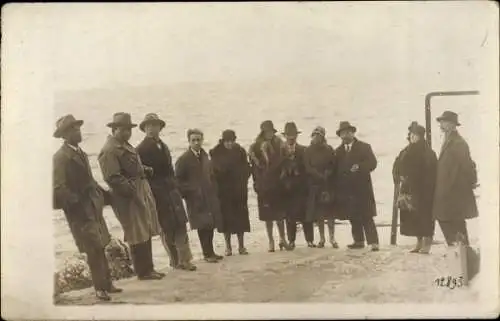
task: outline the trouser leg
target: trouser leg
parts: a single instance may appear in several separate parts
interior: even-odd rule
[[[363,228],[366,238],[368,244],[370,245],[375,244],[379,244],[378,233],[372,216],[368,216],[370,217],[364,217],[363,221]]]
[[[210,233],[208,229],[198,229],[198,235],[203,254],[204,257],[206,258],[211,256],[210,245],[209,247],[210,238],[209,233]]]
[[[454,244],[455,240],[456,231],[452,221],[441,221],[440,219],[439,224],[448,246],[452,246]]]
[[[150,261],[148,250],[148,243],[150,247],[151,245],[150,240],[142,243],[136,244],[130,246],[132,259],[135,272],[136,272],[137,276],[144,276],[150,273],[150,268],[152,264]]]
[[[225,241],[226,249],[227,250],[231,251],[232,250],[231,239],[231,233],[224,233],[224,237]]]
[[[320,238],[320,242],[323,243],[325,242],[325,235],[324,226],[325,224],[323,219],[316,221],[317,224]]]
[[[463,238],[463,241],[465,245],[469,245],[469,241],[468,232],[465,219],[460,221],[457,221],[456,226],[457,226],[456,229],[458,233],[462,234]],[[458,242],[458,239],[457,240]]]
[[[178,262],[181,264],[187,264],[191,262],[192,258],[192,254],[189,243],[189,238],[187,233],[187,229],[185,224],[181,224],[176,230],[175,237],[175,244],[177,252]]]
[[[354,242],[357,243],[364,244],[365,240],[365,238],[363,230],[363,224],[359,216],[354,216],[350,219],[351,227],[351,231]]]
[[[297,225],[295,220],[287,219],[286,222],[286,230],[289,243],[290,242],[295,242],[296,238]]]
[[[305,239],[307,243],[312,243],[314,240],[314,235],[313,222],[302,222],[303,231]]]
[[[213,256],[215,255],[213,242],[214,236],[214,229],[211,229],[207,232],[208,236],[208,246],[211,256]]]
[[[245,248],[244,243],[244,232],[241,232],[237,234],[238,244],[238,246],[240,250]]]
[[[102,290],[105,291],[110,289],[111,285],[111,277],[107,259],[106,258],[103,248],[94,248],[86,251],[87,257],[87,261],[91,275],[94,287],[96,291]]]
[[[169,256],[170,260],[170,266],[173,267],[177,266],[179,263],[179,259],[175,242],[176,232],[176,231],[172,229],[169,229],[164,231],[162,229],[161,238],[162,244]]]
[[[329,219],[327,222],[328,229],[329,235],[329,239],[330,243],[335,243],[335,220],[333,219]]]
[[[154,271],[154,267],[152,251],[152,242],[150,238],[146,243],[146,258],[145,267],[147,267],[147,269],[148,273]]]

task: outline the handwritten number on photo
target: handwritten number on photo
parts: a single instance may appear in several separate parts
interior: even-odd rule
[[[438,287],[446,287],[450,289],[452,289],[459,288],[463,286],[463,276],[457,277],[448,276],[446,277],[442,276],[435,279],[434,282]]]

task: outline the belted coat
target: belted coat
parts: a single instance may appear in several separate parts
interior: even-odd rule
[[[138,244],[148,241],[152,236],[159,235],[160,229],[155,201],[145,173],[144,167],[136,150],[128,142],[122,143],[118,141],[115,137],[109,136],[98,157],[99,162],[104,179],[110,188],[111,196],[111,204],[118,219],[121,224],[124,231],[124,241],[132,245]]]

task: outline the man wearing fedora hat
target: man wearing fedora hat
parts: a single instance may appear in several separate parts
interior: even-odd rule
[[[445,111],[441,116],[436,119],[440,124],[440,129],[444,132],[445,137],[438,160],[436,184],[434,197],[433,212],[433,216],[439,223],[448,245],[454,245],[457,241],[460,234],[467,246],[469,242],[466,225],[466,219],[474,218],[478,216],[477,206],[473,190],[477,183],[477,176],[475,163],[472,161],[468,145],[461,135],[457,132],[457,126],[460,126],[457,114],[451,111]]]
[[[283,190],[280,175],[287,152],[284,142],[276,135],[277,131],[274,127],[272,120],[265,120],[260,125],[260,132],[255,141],[249,148],[249,157],[252,170],[252,176],[254,184],[254,189],[257,194],[259,220],[265,221],[269,244],[269,252],[275,252],[275,245],[273,233],[273,222],[276,222],[280,238],[279,245],[280,250],[288,249],[288,244],[286,240],[285,225],[286,214],[283,202]]]
[[[77,247],[80,252],[86,253],[88,264],[98,300],[110,301],[109,294],[123,291],[113,286],[109,268],[104,249],[110,241],[110,235],[102,211],[105,204],[106,191],[94,180],[87,156],[78,145],[82,140],[80,127],[84,124],[82,120],[76,120],[73,115],[67,115],[60,118],[56,124],[56,130],[53,136],[64,140],[63,144],[53,157],[53,185],[54,207],[63,210]]]
[[[169,148],[160,138],[160,133],[166,124],[157,114],[149,113],[140,124],[139,127],[146,135],[142,142],[136,148],[140,156],[142,162],[153,169],[152,174],[148,178],[155,199],[160,225],[163,231],[161,239],[164,246],[170,258],[170,264],[172,268],[190,271],[196,270],[196,266],[191,263],[192,258],[186,226],[187,218],[180,193],[178,189],[172,162],[172,157]]]
[[[370,145],[357,139],[355,136],[356,128],[347,121],[341,121],[336,133],[342,140],[342,144],[336,149],[337,161],[336,186],[337,196],[336,203],[338,218],[350,219],[354,243],[347,247],[351,249],[360,249],[365,247],[365,237],[368,244],[372,246],[372,251],[379,251],[379,242],[377,230],[373,218],[376,214],[376,206],[371,177],[371,172],[377,167],[377,161]]]
[[[112,129],[112,134],[108,138],[98,157],[100,166],[104,179],[111,189],[112,205],[124,231],[124,239],[130,246],[135,273],[140,280],[157,280],[163,278],[165,274],[154,271],[151,237],[160,234],[160,230],[154,197],[146,176],[146,172],[151,173],[151,169],[145,169],[135,148],[128,142],[131,136],[131,130],[138,125],[132,123],[130,114],[120,112],[113,115],[113,121],[106,125]]]
[[[288,250],[293,250],[295,247],[297,224],[299,221],[302,225],[304,234],[308,247],[316,247],[313,243],[313,225],[312,221],[306,221],[306,205],[308,192],[307,177],[304,160],[304,156],[306,147],[297,143],[297,136],[301,133],[294,122],[287,122],[282,133],[286,139],[285,145],[287,153],[283,166],[281,177],[284,187],[284,193],[282,201],[284,203],[286,215],[286,227],[289,244]]]

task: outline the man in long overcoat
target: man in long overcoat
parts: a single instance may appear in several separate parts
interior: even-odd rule
[[[313,243],[314,238],[313,223],[311,220],[306,222],[306,207],[308,192],[307,175],[304,160],[304,156],[306,147],[297,143],[298,135],[301,133],[294,122],[287,122],[285,126],[283,133],[286,139],[285,146],[287,151],[283,166],[281,173],[281,178],[284,189],[284,196],[282,200],[284,204],[286,216],[286,227],[289,244],[289,249],[293,250],[295,247],[297,224],[299,221],[302,225],[305,238],[308,247],[315,247]]]
[[[191,271],[196,270],[196,266],[191,263],[192,258],[186,224],[187,222],[187,216],[182,202],[182,198],[178,188],[172,163],[172,159],[170,151],[168,147],[160,138],[160,132],[166,125],[164,121],[159,118],[157,114],[151,113],[146,115],[144,119],[139,126],[140,130],[146,133],[146,135],[142,142],[136,148],[143,163],[152,168],[153,172],[148,178],[153,194],[155,198],[159,221],[162,229],[162,242],[170,258],[170,264],[173,268]]]
[[[466,245],[469,244],[468,234],[466,226],[466,219],[474,218],[478,216],[478,211],[476,201],[473,190],[477,183],[477,176],[475,164],[472,160],[468,145],[456,129],[460,124],[456,113],[450,111],[446,111],[436,120],[440,122],[441,129],[445,134],[445,140],[442,146],[438,162],[437,174],[433,208],[433,216],[439,223],[448,245],[452,245],[457,242],[458,233],[462,235]]]
[[[372,246],[372,251],[379,251],[379,242],[378,235],[373,218],[376,214],[376,207],[371,178],[371,172],[377,167],[377,161],[370,145],[355,138],[356,128],[346,121],[341,121],[336,134],[341,137],[342,143],[336,150],[337,159],[336,182],[336,205],[338,218],[349,219],[351,224],[354,243],[348,246],[348,248],[355,249],[365,248],[365,235],[368,245]]]
[[[96,293],[98,299],[107,301],[111,299],[108,294],[123,291],[113,286],[109,268],[104,249],[110,241],[110,236],[102,212],[105,202],[106,191],[94,180],[87,156],[78,145],[82,141],[81,130],[82,120],[76,120],[73,115],[67,115],[60,118],[57,122],[54,137],[63,139],[64,143],[53,157],[53,176],[54,208],[63,210],[78,250],[87,255],[87,260]]]
[[[155,280],[163,278],[165,274],[154,271],[151,240],[152,236],[159,235],[160,231],[155,202],[151,189],[146,176],[146,170],[150,173],[151,169],[143,165],[134,147],[128,142],[131,136],[131,130],[137,125],[132,123],[130,114],[120,112],[114,114],[112,122],[107,125],[112,131],[100,153],[98,159],[104,179],[111,189],[112,203],[113,208],[124,231],[124,239],[130,246],[134,268],[139,280]]]
[[[205,260],[210,263],[216,263],[224,257],[215,254],[213,246],[214,228],[220,230],[222,226],[222,220],[217,193],[217,187],[211,162],[206,151],[202,148],[203,138],[203,133],[198,129],[188,129],[187,136],[190,147],[177,160],[175,166],[176,177],[179,184],[180,191],[186,203],[188,217],[191,228],[197,230],[203,253]]]

